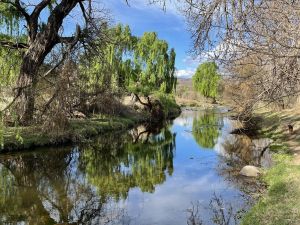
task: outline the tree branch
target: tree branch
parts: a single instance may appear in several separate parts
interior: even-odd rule
[[[60,37],[59,35],[58,39],[60,43],[62,43],[70,45],[70,47],[72,47],[78,42],[81,32],[80,26],[78,24],[76,27],[76,32],[74,36],[70,37]]]
[[[86,27],[89,21],[88,16],[87,17],[86,12],[83,4],[80,0],[79,5],[83,14],[83,16],[86,22]]]
[[[22,7],[19,0],[15,0],[15,2],[13,2],[9,0],[2,0],[3,3],[6,3],[11,5],[15,7],[25,18],[28,23],[30,19],[30,15],[26,12],[25,8]]]
[[[1,41],[0,39],[0,46],[1,46],[13,49],[28,49],[29,46],[25,43],[18,43],[17,41],[17,43],[9,41]]]
[[[31,15],[32,18],[38,18],[41,12],[47,5],[51,3],[51,0],[44,0],[38,4],[33,11]]]

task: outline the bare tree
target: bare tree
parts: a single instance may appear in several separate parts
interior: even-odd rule
[[[25,125],[31,123],[34,114],[35,102],[35,91],[37,83],[39,79],[38,72],[46,57],[56,45],[60,43],[68,46],[70,51],[87,32],[89,28],[93,28],[93,14],[92,8],[93,8],[91,0],[63,0],[56,2],[49,0],[40,0],[37,4],[33,5],[29,1],[25,2],[17,0],[2,0],[0,4],[8,5],[13,8],[26,24],[27,43],[14,43],[7,40],[1,40],[0,45],[7,47],[21,49],[19,48],[25,49],[22,59],[17,85],[15,100],[18,100],[18,105],[20,117],[20,121]],[[80,25],[77,25],[73,36],[65,37],[61,35],[64,28],[64,21],[71,12],[76,10],[80,12],[84,22]],[[47,13],[41,14],[48,9],[49,15],[46,17]]]
[[[210,56],[219,61],[231,76],[240,79],[242,75],[242,83],[247,79],[252,79],[253,82],[252,87],[255,93],[248,102],[248,107],[252,108],[254,103],[259,101],[280,103],[284,107],[284,98],[298,94],[300,90],[299,85],[299,56],[300,44],[299,21],[300,1],[278,0],[261,0],[257,1],[239,0],[185,0],[183,10],[189,22],[196,54],[201,55],[205,54]],[[253,69],[252,73],[246,77],[240,73],[241,67],[247,65],[251,65]]]

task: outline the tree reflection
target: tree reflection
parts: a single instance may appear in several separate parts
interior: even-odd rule
[[[204,148],[212,148],[214,147],[221,132],[220,132],[223,126],[223,122],[221,118],[216,114],[212,112],[208,111],[203,112],[205,113],[199,114],[198,115],[198,116],[194,118],[192,127],[192,131],[194,138],[199,145]]]
[[[172,176],[173,170],[173,150],[175,146],[175,134],[172,134],[169,129],[163,128],[159,135],[150,135],[144,130],[140,130],[145,135],[137,135],[144,140],[134,143],[129,136],[122,136],[112,142],[108,137],[106,141],[102,140],[85,147],[81,159],[82,167],[86,169],[87,178],[93,185],[97,187],[100,195],[105,196],[107,195],[112,196],[116,199],[123,199],[127,198],[128,191],[134,187],[138,187],[144,192],[154,192],[156,185],[163,183],[166,179],[166,173]]]
[[[198,202],[192,203],[190,208],[187,211],[187,225],[205,225],[209,224],[222,225],[235,225],[239,224],[239,220],[240,220],[245,211],[246,206],[233,207],[233,205],[224,201],[223,197],[214,193],[209,203],[208,207],[204,207]]]
[[[2,165],[0,170],[1,176],[1,182],[0,193],[1,198],[0,205],[0,224],[16,224],[22,222],[26,224],[43,224],[70,223],[75,222],[78,224],[91,224],[92,220],[105,221],[106,217],[102,214],[104,205],[102,199],[97,196],[90,185],[84,182],[83,175],[76,167],[78,163],[78,151],[75,150],[71,152],[62,150],[60,151],[54,149],[46,154],[24,154],[1,160]]]
[[[0,157],[0,224],[112,224],[117,221],[124,224],[125,211],[116,201],[127,197],[130,188],[139,187],[142,191],[153,192],[156,185],[165,182],[167,172],[170,176],[173,171],[173,150],[175,146],[175,134],[172,134],[168,128],[164,128],[159,135],[148,135],[147,141],[132,143],[132,136],[127,134],[100,138],[92,144],[85,145],[81,148],[65,149],[50,149],[46,152],[30,153]]]

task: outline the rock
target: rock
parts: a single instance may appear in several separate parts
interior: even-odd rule
[[[75,118],[79,118],[83,119],[86,118],[86,115],[81,112],[77,111],[74,111],[73,114]]]
[[[268,147],[273,143],[273,140],[269,138],[261,138],[259,139],[253,139],[252,142],[254,146],[255,149],[258,150],[262,151]]]
[[[254,166],[249,165],[245,166],[241,169],[240,174],[244,176],[251,177],[255,177],[259,176],[260,173],[259,168],[258,168]]]

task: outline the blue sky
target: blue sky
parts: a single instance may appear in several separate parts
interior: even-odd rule
[[[191,77],[194,73],[196,68],[201,60],[195,60],[187,53],[192,47],[192,41],[190,37],[190,33],[188,32],[184,16],[178,11],[176,6],[174,5],[176,1],[172,1],[173,3],[168,4],[165,11],[163,11],[161,6],[156,4],[149,5],[149,0],[129,0],[129,6],[127,5],[125,0],[108,0],[104,1],[94,0],[94,4],[98,5],[99,9],[104,8],[108,10],[114,24],[120,23],[129,25],[134,35],[140,36],[147,31],[153,31],[158,33],[158,37],[167,41],[170,48],[175,48],[176,54],[177,55],[176,59],[177,77]],[[63,32],[65,35],[74,32],[76,24],[82,24],[82,20],[83,20],[80,8],[76,7],[71,14],[65,19]],[[40,2],[40,0],[27,0],[25,5],[33,5]],[[42,12],[41,18],[47,18],[49,13],[47,10]],[[31,7],[26,8],[31,11]]]
[[[175,48],[177,56],[176,59],[177,77],[191,77],[198,65],[187,52],[192,48],[192,41],[189,34],[184,17],[176,10],[176,6],[172,5],[167,5],[166,11],[163,11],[159,5],[149,5],[146,0],[129,0],[130,5],[128,6],[124,1],[116,0],[106,1],[104,5],[109,9],[114,23],[120,23],[129,25],[134,35],[140,36],[147,31],[153,31],[157,32],[160,39],[164,39],[169,43],[169,47]]]

